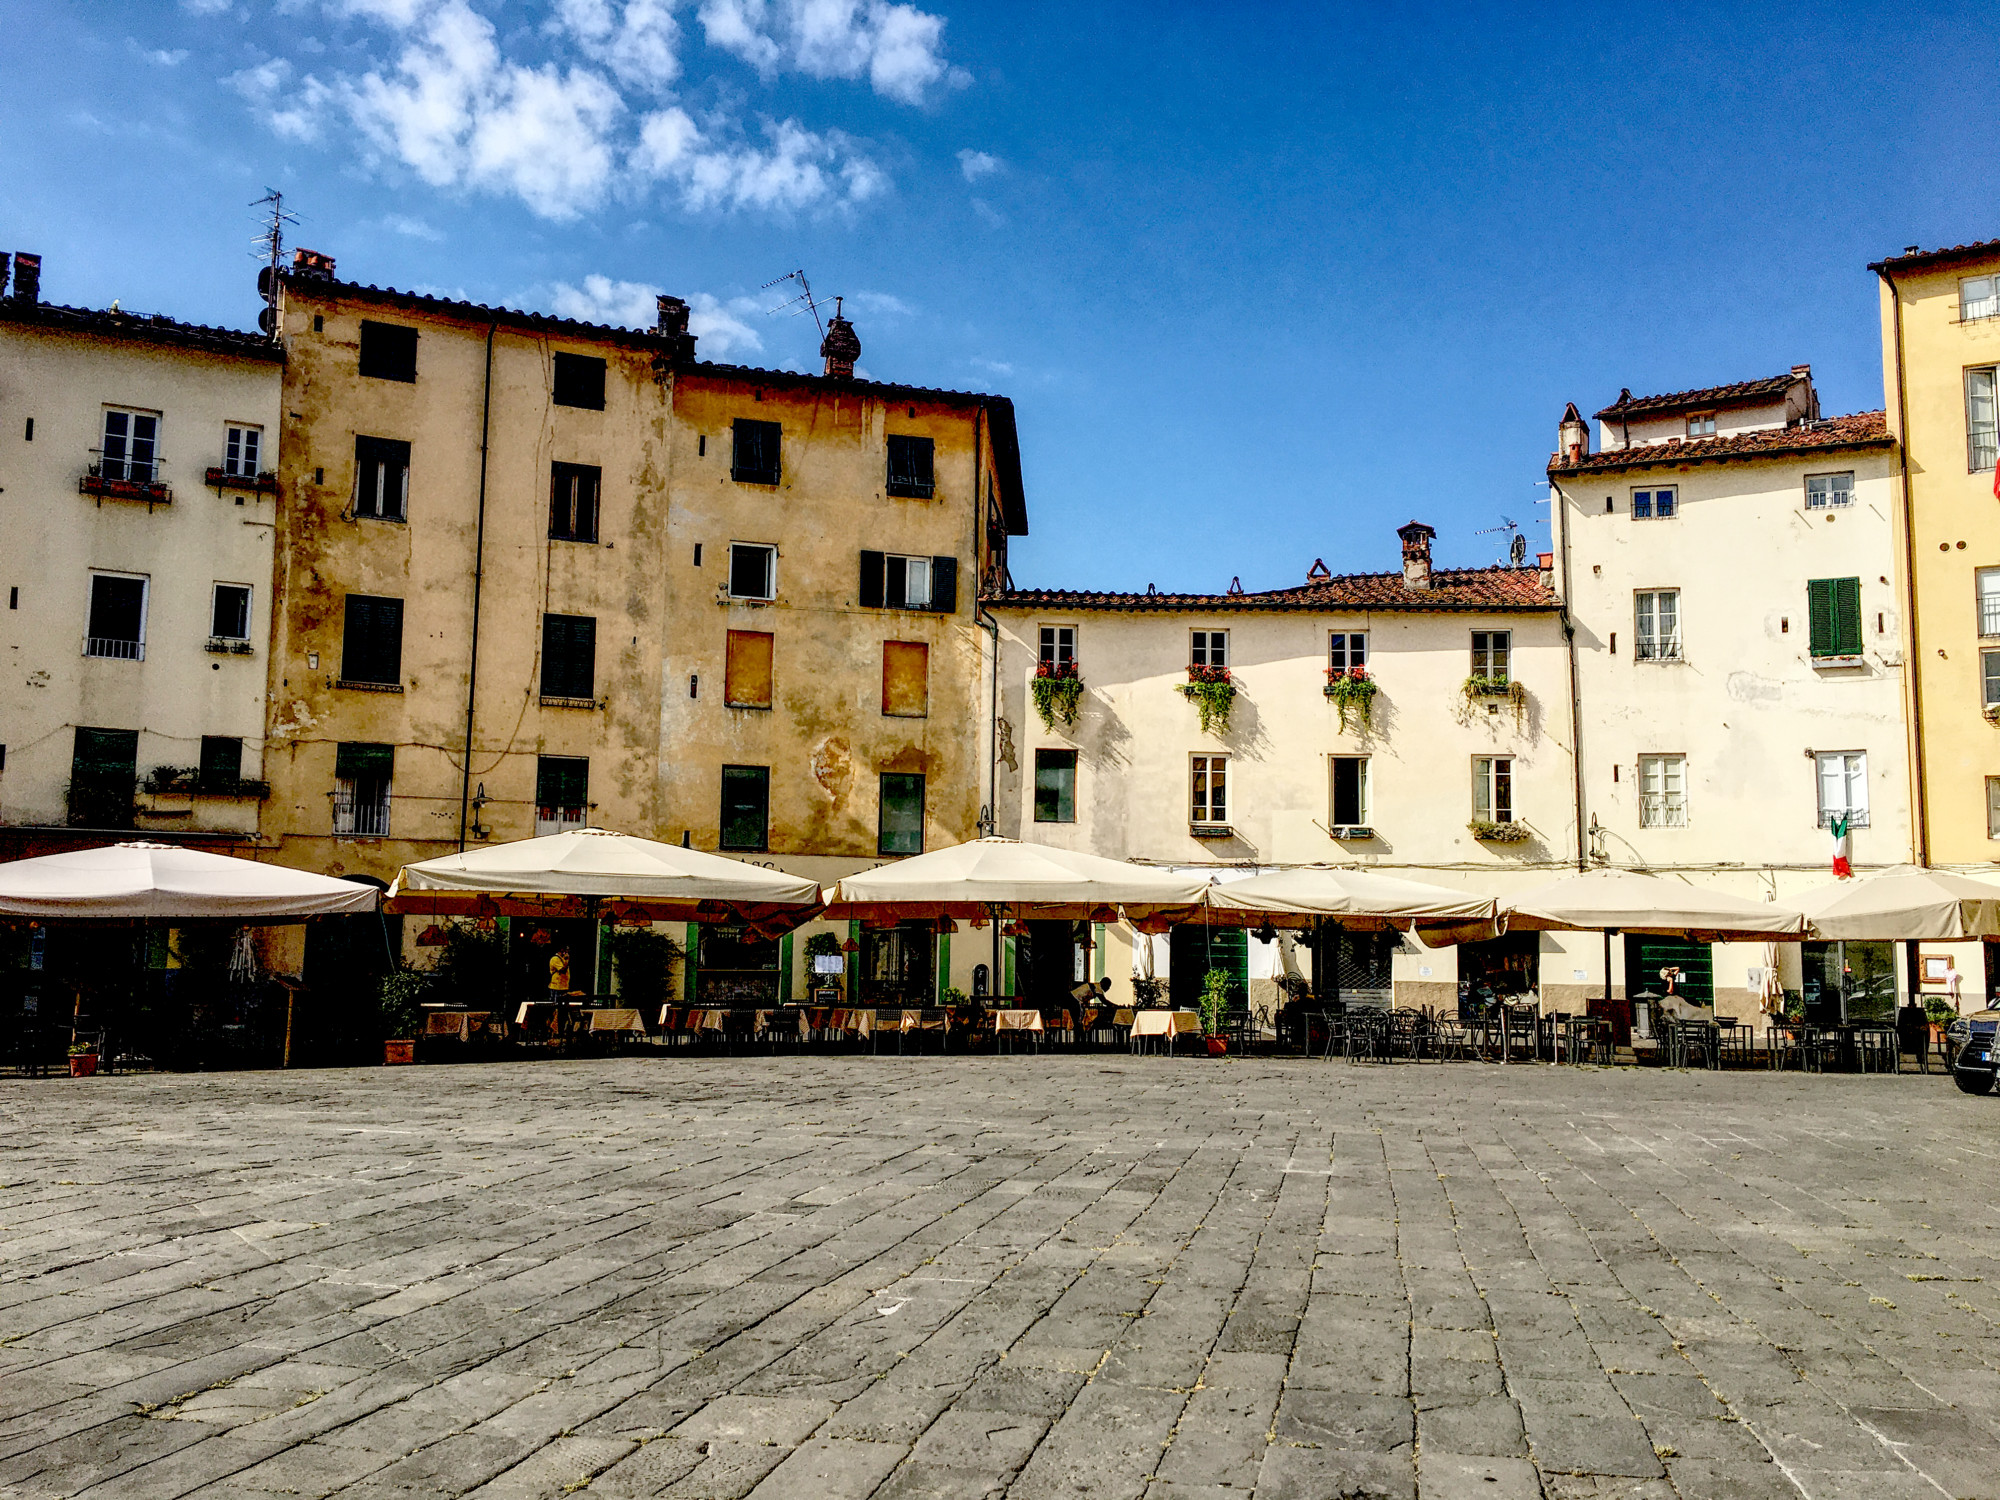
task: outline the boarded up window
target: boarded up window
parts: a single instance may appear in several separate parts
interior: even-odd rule
[[[731,630],[727,634],[725,674],[725,701],[728,706],[769,709],[772,705],[774,648],[774,636],[770,633]]]
[[[602,410],[605,404],[606,361],[601,358],[557,352],[553,358],[552,397],[554,404],[578,408]]]
[[[924,717],[928,711],[928,645],[918,642],[887,641],[883,648],[882,713],[887,716]]]
[[[411,383],[415,382],[418,333],[417,328],[363,320],[360,327],[359,372],[362,376]]]

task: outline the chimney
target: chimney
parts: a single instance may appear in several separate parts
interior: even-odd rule
[[[334,257],[309,249],[295,249],[293,270],[295,275],[328,280],[334,279],[336,266]]]
[[[1431,588],[1431,543],[1436,534],[1434,529],[1420,522],[1413,520],[1396,532],[1402,544],[1402,566],[1404,587],[1411,589],[1422,590]]]
[[[1570,402],[1566,406],[1559,428],[1559,459],[1564,465],[1575,466],[1589,451],[1589,429],[1574,403]]]
[[[41,258],[39,254],[17,251],[14,255],[14,268],[12,297],[14,301],[32,304],[39,302],[39,277]]]
[[[663,338],[672,341],[674,348],[673,358],[676,363],[693,362],[696,339],[689,331],[690,309],[684,299],[662,293],[656,298],[657,316],[657,330]]]
[[[1551,590],[1554,586],[1554,552],[1538,552],[1536,556],[1540,587]]]
[[[861,344],[851,322],[842,316],[842,298],[836,298],[836,312],[830,320],[820,350],[825,360],[824,372],[829,378],[853,379],[855,362],[861,351]]]

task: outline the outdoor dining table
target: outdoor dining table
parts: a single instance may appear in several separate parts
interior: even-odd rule
[[[1135,1048],[1145,1039],[1155,1037],[1163,1039],[1171,1053],[1175,1039],[1181,1034],[1200,1033],[1200,1018],[1197,1012],[1189,1010],[1139,1010],[1127,1013],[1131,1016],[1129,1035],[1130,1044]]]
[[[989,1012],[993,1027],[996,1043],[1003,1034],[1026,1034],[1038,1050],[1041,1039],[1045,1031],[1045,1024],[1041,1012],[1034,1009],[1000,1009]]]
[[[491,1012],[461,1010],[430,1010],[425,1013],[424,1037],[451,1037],[468,1042],[474,1035],[486,1032],[496,1018]]]
[[[594,1034],[601,1033],[646,1035],[646,1029],[639,1010],[632,1007],[599,1007],[586,1009],[582,1013],[587,1022],[587,1031]]]

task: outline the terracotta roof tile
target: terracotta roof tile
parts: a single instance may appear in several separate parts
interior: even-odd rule
[[[30,325],[64,332],[236,355],[262,361],[283,362],[285,355],[282,345],[262,334],[180,322],[165,316],[81,308],[41,302],[28,303],[0,297],[0,322]]]
[[[1781,375],[1686,391],[1633,398],[1629,392],[1622,392],[1619,400],[1594,414],[1600,419],[1627,418],[1643,414],[1668,414],[1687,409],[1761,403],[1782,395],[1801,376],[1789,373]]]
[[[1340,611],[1511,612],[1552,611],[1560,606],[1556,595],[1542,584],[1539,569],[1492,566],[1483,569],[1434,569],[1431,588],[1419,591],[1405,586],[1401,572],[1341,575],[1294,587],[1249,593],[1215,594],[1015,589],[985,596],[988,605],[1111,611],[1181,613]]]
[[[1873,271],[1919,269],[1960,260],[2000,257],[2000,238],[1929,250],[1914,250],[1870,264],[1868,268]]]
[[[1707,438],[1644,444],[1589,454],[1573,465],[1555,455],[1548,469],[1551,474],[1689,465],[1720,461],[1757,459],[1826,450],[1888,446],[1894,441],[1887,432],[1885,412],[1873,411],[1829,418],[1810,423]]]

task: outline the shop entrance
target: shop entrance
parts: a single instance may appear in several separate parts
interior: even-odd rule
[[[1894,1024],[1896,992],[1894,943],[1887,942],[1808,942],[1801,945],[1802,988],[1807,1022],[1818,1025],[1859,1024]]]

